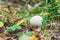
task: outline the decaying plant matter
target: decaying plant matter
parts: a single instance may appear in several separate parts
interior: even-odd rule
[[[0,3],[0,40],[56,40],[54,39],[59,40],[60,40],[60,37],[59,39],[60,35],[59,32],[60,34],[60,1],[58,0],[1,0]]]

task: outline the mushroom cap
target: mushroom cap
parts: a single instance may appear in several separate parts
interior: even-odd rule
[[[37,16],[33,16],[30,20],[30,24],[33,26],[41,26],[42,24],[42,20],[43,20],[41,16],[35,15]]]

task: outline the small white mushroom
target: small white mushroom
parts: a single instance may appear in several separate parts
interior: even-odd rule
[[[42,24],[42,20],[43,20],[41,16],[35,15],[37,16],[33,16],[30,20],[30,24],[33,26],[41,26]]]

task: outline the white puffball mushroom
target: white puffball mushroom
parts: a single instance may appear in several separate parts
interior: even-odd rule
[[[30,24],[33,26],[41,26],[42,24],[43,18],[41,16],[35,15],[37,16],[33,16],[30,20]]]

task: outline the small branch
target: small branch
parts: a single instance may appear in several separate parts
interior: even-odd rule
[[[45,2],[43,1],[41,2],[40,2],[36,4],[35,5],[35,6],[31,8],[31,10],[34,9],[43,3]]]
[[[42,2],[44,1],[40,2],[36,4],[32,7],[29,9],[29,11],[36,8],[37,7],[43,3],[45,2]],[[28,10],[27,9],[27,11],[28,11]]]

